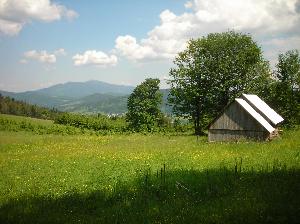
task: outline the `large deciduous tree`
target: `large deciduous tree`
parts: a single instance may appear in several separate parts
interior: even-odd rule
[[[133,92],[129,97],[127,102],[128,112],[126,116],[127,121],[129,122],[129,126],[134,130],[139,131],[153,131],[157,127],[162,115],[160,109],[160,105],[162,101],[162,96],[159,91],[159,87],[160,79],[155,79],[149,78],[136,87]]]
[[[203,133],[203,127],[205,120],[214,116],[225,106],[232,100],[244,92],[257,92],[264,89],[260,87],[266,83],[270,73],[269,68],[269,64],[263,59],[261,49],[253,40],[250,35],[229,31],[229,32],[208,34],[208,36],[197,39],[193,39],[188,42],[187,49],[179,53],[174,62],[175,68],[171,69],[170,74],[171,78],[169,82],[171,86],[169,101],[173,106],[174,113],[181,116],[188,117],[193,120],[195,129],[195,134],[199,135]]]

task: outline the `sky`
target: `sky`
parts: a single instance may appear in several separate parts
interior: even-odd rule
[[[131,85],[137,85],[147,78],[151,77],[161,79],[163,89],[174,59],[178,53],[184,50],[189,39],[202,37],[213,32],[222,32],[230,30],[250,34],[262,49],[264,56],[274,68],[279,53],[294,49],[300,49],[300,0],[151,0],[86,0],[0,0],[0,90],[19,92],[43,88],[59,83],[98,80],[116,84]]]

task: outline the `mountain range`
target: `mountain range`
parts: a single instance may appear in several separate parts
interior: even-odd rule
[[[90,114],[100,113],[113,114],[119,114],[127,112],[127,100],[129,95],[131,94],[135,87],[131,86],[120,85],[105,83],[106,82],[91,80],[93,81],[81,82],[66,82],[68,83],[54,85],[50,87],[37,90],[17,93],[4,91],[0,90],[0,94],[4,96],[8,96],[18,100],[24,101],[28,103],[50,108],[55,108],[62,111]],[[162,108],[163,112],[169,113],[172,110],[166,105],[166,101],[169,90],[161,90],[163,97],[163,101]]]

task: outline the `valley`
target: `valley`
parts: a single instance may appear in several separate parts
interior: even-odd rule
[[[32,104],[49,108],[55,108],[60,111],[87,114],[96,114],[100,113],[107,114],[124,114],[127,110],[127,100],[134,88],[133,86],[126,86],[111,84],[99,81],[91,80],[93,81],[81,82],[70,82],[68,83],[55,85],[50,87],[33,91],[29,91],[17,93],[4,91],[0,90],[0,94],[4,96],[8,96],[12,98]],[[160,91],[163,95],[163,102],[161,106],[162,111],[171,114],[171,107],[167,105],[167,97],[170,90],[164,89]]]

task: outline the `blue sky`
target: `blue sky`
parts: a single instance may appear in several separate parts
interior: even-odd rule
[[[264,51],[265,57],[274,65],[278,54],[287,50],[300,48],[300,0],[246,0],[242,1],[236,0],[227,1],[219,0],[159,0],[149,1],[143,0],[117,1],[100,1],[92,0],[88,1],[70,0],[61,1],[39,0],[0,0],[0,89],[10,91],[22,91],[43,88],[54,84],[75,81],[99,80],[117,84],[136,85],[148,77],[159,77],[163,82],[172,66],[172,61],[178,52],[184,50],[188,39],[200,37],[211,32],[220,32],[232,29],[251,34]]]

